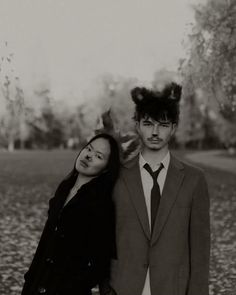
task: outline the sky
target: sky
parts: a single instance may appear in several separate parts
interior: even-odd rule
[[[170,70],[177,70],[178,59],[186,55],[182,43],[189,29],[189,23],[193,22],[194,16],[190,5],[200,1],[188,0],[0,0],[0,57],[13,53],[11,64],[15,75],[19,77],[21,85],[28,95],[42,83],[48,84],[54,97],[60,99],[75,100],[83,100],[84,94],[96,84],[97,79],[106,73],[110,73],[116,76],[135,77],[140,81],[149,83],[152,79],[154,72],[164,67]]]

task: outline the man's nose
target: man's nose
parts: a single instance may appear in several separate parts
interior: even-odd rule
[[[153,136],[157,136],[159,133],[159,127],[156,123],[154,126],[153,124],[152,134]]]

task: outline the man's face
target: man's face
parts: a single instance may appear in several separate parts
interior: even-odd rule
[[[175,132],[176,126],[176,124],[172,123],[169,121],[157,121],[147,116],[145,118],[141,118],[140,122],[136,122],[136,127],[139,135],[145,147],[146,148],[150,150],[157,150],[155,151],[161,150],[166,147],[168,147],[168,143]]]

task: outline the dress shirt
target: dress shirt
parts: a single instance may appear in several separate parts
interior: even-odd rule
[[[151,190],[153,186],[153,179],[151,175],[149,173],[144,167],[144,166],[147,162],[152,168],[153,171],[156,171],[159,167],[161,163],[162,163],[164,167],[160,172],[157,179],[158,184],[159,184],[161,196],[163,194],[162,193],[166,177],[170,161],[170,154],[168,150],[168,152],[161,162],[157,163],[155,163],[154,167],[152,164],[152,166],[144,159],[141,153],[139,155],[139,164],[141,176],[141,179],[144,193],[145,201],[147,209],[148,216],[150,229],[151,229]],[[151,294],[150,286],[150,282],[149,269],[148,267],[147,274],[142,295],[154,295],[156,294]]]

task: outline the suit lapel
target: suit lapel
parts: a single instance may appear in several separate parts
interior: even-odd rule
[[[167,173],[165,182],[159,207],[157,217],[155,221],[154,227],[152,235],[152,245],[156,242],[159,237],[162,230],[168,218],[170,212],[175,201],[177,197],[177,194],[184,178],[184,168],[182,164],[175,158],[171,155],[171,157],[169,167]]]
[[[136,157],[132,162],[130,165],[126,166],[128,168],[124,170],[123,176],[124,180],[129,192],[129,195],[135,208],[136,212],[145,234],[149,240],[151,237],[147,211],[144,194],[143,190],[142,183],[139,166],[138,157]]]

